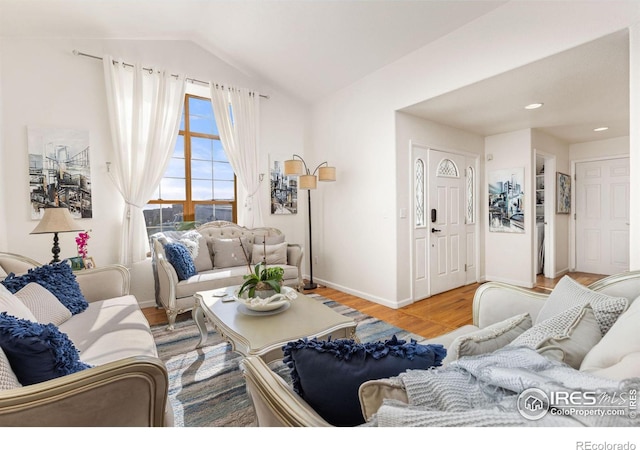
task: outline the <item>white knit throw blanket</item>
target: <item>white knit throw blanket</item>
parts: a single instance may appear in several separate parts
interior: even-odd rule
[[[447,367],[407,371],[398,377],[406,389],[410,405],[397,401],[386,401],[367,426],[582,426],[640,426],[638,418],[627,408],[624,415],[609,415],[605,412],[601,415],[585,413],[584,407],[571,409],[571,405],[567,405],[562,415],[549,412],[539,420],[532,420],[521,415],[517,408],[518,394],[529,388],[539,388],[551,397],[551,392],[594,392],[618,399],[625,398],[628,407],[630,389],[640,390],[640,378],[627,379],[621,382],[605,379],[581,372],[559,362],[549,360],[528,347],[507,347],[492,353],[473,357],[464,357],[451,363]],[[603,405],[590,410],[606,410],[612,402],[602,401]]]

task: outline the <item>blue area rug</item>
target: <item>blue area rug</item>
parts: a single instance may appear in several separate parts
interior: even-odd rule
[[[233,427],[256,426],[255,415],[246,390],[244,381],[238,366],[242,357],[239,353],[232,351],[230,345],[209,326],[209,333],[207,344],[203,348],[194,349],[200,337],[198,330],[192,319],[177,322],[173,332],[167,331],[165,325],[152,327],[153,333],[160,357],[165,363],[169,372],[169,397],[175,414],[175,426],[194,427],[226,426]],[[394,334],[400,339],[411,339],[422,340],[422,338],[375,318],[315,294],[310,296],[330,307],[339,313],[351,318],[357,323],[356,335],[361,342],[382,341],[391,338]],[[288,380],[288,369],[282,362],[274,362],[271,367]]]

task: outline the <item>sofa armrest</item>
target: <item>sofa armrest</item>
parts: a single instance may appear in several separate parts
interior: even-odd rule
[[[130,272],[125,266],[114,264],[76,272],[75,271],[76,279],[85,298],[89,302],[102,300],[128,295],[130,291]]]
[[[299,290],[304,284],[302,273],[302,265],[303,251],[302,247],[298,244],[288,244],[287,249],[287,261],[289,265],[296,266],[298,269],[298,286]]]
[[[168,399],[168,376],[164,364],[157,358],[140,356],[127,358],[102,365],[44,382],[16,389],[0,391],[0,427],[12,426],[65,427],[77,426],[90,427],[107,426],[111,427],[134,426],[163,426],[165,422],[165,410]]]
[[[476,290],[473,301],[473,324],[479,328],[483,328],[494,323],[507,319],[516,315],[528,312],[534,322],[548,295],[546,294],[537,293],[526,289],[499,282],[487,282],[482,285]]]
[[[321,417],[301,398],[290,388],[284,380],[271,370],[267,364],[260,358],[255,356],[250,356],[240,361],[240,368],[246,382],[247,391],[253,403],[257,418],[259,427],[323,427],[332,426]]]
[[[165,310],[172,311],[177,308],[176,301],[176,289],[179,281],[175,269],[162,254],[156,254],[156,258],[158,282],[158,291],[157,299]]]

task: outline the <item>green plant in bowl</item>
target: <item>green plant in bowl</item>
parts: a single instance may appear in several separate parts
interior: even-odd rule
[[[238,292],[238,296],[240,296],[246,291],[249,298],[252,298],[256,296],[256,291],[275,291],[276,293],[280,293],[284,273],[284,269],[280,267],[267,267],[265,263],[261,262],[261,263],[256,264],[253,273],[244,276],[245,281]]]

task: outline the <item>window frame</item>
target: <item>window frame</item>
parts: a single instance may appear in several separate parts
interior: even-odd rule
[[[211,102],[210,98],[187,93],[184,98],[183,112],[184,122],[184,129],[178,131],[178,136],[182,136],[184,144],[185,176],[185,199],[171,199],[161,198],[149,200],[146,204],[161,205],[172,205],[181,204],[183,208],[183,222],[195,222],[195,210],[197,205],[230,205],[232,209],[232,221],[237,224],[237,177],[234,171],[233,186],[233,200],[192,200],[192,193],[191,162],[191,137],[211,139],[220,141],[220,136],[218,135],[190,131],[189,99],[194,98]]]

